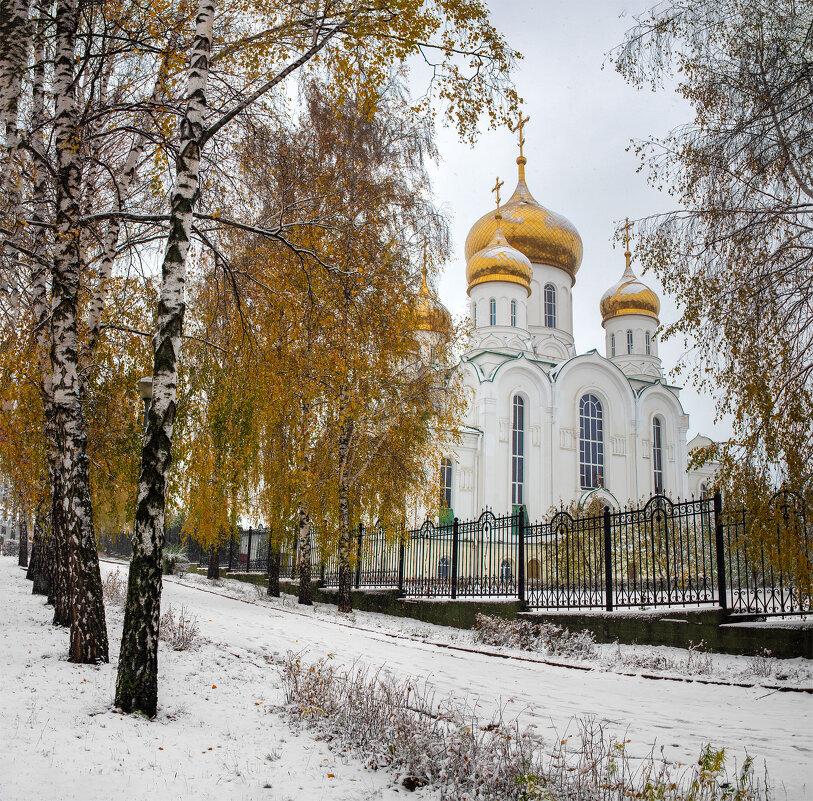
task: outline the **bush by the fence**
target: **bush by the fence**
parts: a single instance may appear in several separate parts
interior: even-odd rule
[[[595,635],[589,631],[571,632],[567,629],[551,623],[537,623],[533,621],[517,619],[505,619],[487,615],[477,614],[474,635],[476,641],[489,645],[519,648],[525,650],[545,652],[550,655],[564,655],[585,658],[596,656]]]

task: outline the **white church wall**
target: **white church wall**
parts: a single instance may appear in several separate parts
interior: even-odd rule
[[[688,419],[676,394],[663,384],[654,384],[641,390],[638,401],[639,407],[639,444],[641,457],[639,461],[638,482],[638,497],[647,496],[654,491],[653,442],[653,422],[656,415],[662,421],[664,481],[664,492],[672,498],[688,496],[688,479],[685,469],[687,463],[686,454],[686,433],[688,426]]]
[[[570,360],[558,371],[555,378],[556,396],[556,409],[560,430],[560,443],[572,442],[573,450],[566,455],[560,445],[559,451],[554,450],[554,459],[561,457],[561,469],[557,466],[555,501],[567,502],[582,495],[580,477],[579,446],[580,420],[579,414],[580,398],[589,393],[597,397],[602,405],[603,417],[605,486],[616,497],[627,498],[634,483],[634,469],[627,442],[628,431],[635,429],[635,403],[632,389],[623,374],[611,363],[593,352]]]
[[[523,359],[505,363],[495,374],[495,385],[498,401],[500,453],[498,462],[488,486],[501,485],[500,493],[504,493],[504,509],[509,510],[511,506],[513,400],[516,395],[522,397],[525,403],[525,452],[524,501],[528,507],[529,514],[540,515],[549,496],[547,486],[551,463],[548,457],[549,451],[546,432],[552,399],[552,389],[547,374],[536,365]]]

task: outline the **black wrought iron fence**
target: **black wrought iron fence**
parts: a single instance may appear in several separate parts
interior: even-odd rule
[[[367,532],[359,527],[354,565],[355,587],[398,588],[406,597],[515,597],[535,609],[591,609],[718,606],[740,614],[791,614],[813,612],[813,588],[811,584],[811,543],[803,511],[796,507],[785,514],[785,524],[777,529],[775,541],[752,542],[742,512],[723,515],[720,495],[710,498],[674,502],[664,496],[655,496],[642,506],[581,516],[562,510],[547,521],[529,524],[522,509],[512,515],[498,516],[487,510],[477,520],[435,525],[429,520],[420,528],[390,537],[378,527]],[[333,553],[324,562],[322,574],[326,586],[338,585],[338,564]]]
[[[783,492],[775,497],[776,525],[748,526],[744,511],[723,512],[721,497],[674,502],[664,496],[655,496],[642,506],[584,516],[561,510],[545,522],[529,523],[522,506],[512,515],[498,516],[488,510],[475,520],[436,525],[428,520],[418,529],[388,534],[379,526],[355,531],[351,579],[356,588],[398,589],[406,597],[513,597],[537,609],[605,609],[717,605],[738,614],[779,615],[813,612],[813,541],[802,502],[796,497]],[[263,528],[243,530],[217,550],[219,565],[235,572],[266,572],[269,568],[269,532]],[[339,566],[335,552],[320,553],[316,536],[311,538],[312,575],[329,587],[338,586]],[[294,531],[280,551],[280,575],[297,578],[297,539]],[[207,564],[208,554],[191,539],[185,542],[190,560]],[[179,541],[179,532],[168,531],[167,542]],[[129,550],[129,541],[122,537],[120,550]]]

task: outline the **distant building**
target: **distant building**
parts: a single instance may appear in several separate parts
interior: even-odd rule
[[[476,517],[485,506],[499,513],[524,503],[532,520],[544,516],[551,507],[597,496],[614,508],[657,492],[674,497],[699,496],[711,485],[712,468],[687,471],[689,447],[710,443],[705,437],[686,442],[689,419],[679,400],[680,388],[666,382],[658,352],[659,298],[633,272],[627,236],[626,263],[619,280],[604,293],[599,309],[605,334],[605,352],[576,353],[573,332],[572,297],[582,256],[582,240],[571,222],[540,205],[532,196],[525,179],[526,160],[520,150],[517,188],[505,204],[480,218],[470,230],[465,244],[471,337],[460,366],[469,397],[463,442],[441,464],[443,505],[461,519]],[[429,292],[425,279],[421,294],[421,328],[429,346],[442,332],[448,312]]]

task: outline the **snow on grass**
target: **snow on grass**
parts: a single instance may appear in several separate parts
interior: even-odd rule
[[[418,621],[412,619],[356,610],[349,615],[338,612],[335,605],[314,602],[312,607],[300,607],[295,596],[282,594],[280,598],[269,598],[265,587],[233,579],[208,580],[204,575],[189,573],[181,580],[185,585],[198,587],[255,604],[286,608],[299,614],[349,627],[420,641],[515,656],[528,657],[528,650],[542,651],[541,656],[553,657],[557,663],[620,673],[654,674],[680,678],[696,676],[732,683],[746,683],[757,686],[813,687],[813,663],[805,658],[777,659],[767,651],[759,656],[743,656],[707,652],[701,642],[689,649],[661,646],[593,643],[592,648],[587,646],[576,631],[570,632],[571,639],[582,647],[565,647],[560,639],[550,642],[550,648],[529,649],[509,644],[496,645],[481,637],[477,632]],[[506,624],[533,626],[527,621],[510,622]],[[773,621],[777,624],[793,625],[793,621]]]
[[[0,557],[0,607],[2,614],[3,647],[0,651],[2,690],[0,729],[4,768],[0,772],[0,800],[9,801],[39,798],[49,801],[162,801],[172,799],[262,799],[266,801],[333,801],[393,801],[401,797],[390,776],[364,770],[360,762],[330,750],[308,734],[296,735],[277,713],[269,711],[283,701],[277,672],[270,659],[236,646],[225,647],[202,638],[193,650],[175,651],[162,642],[160,650],[160,711],[155,721],[121,715],[111,708],[123,614],[115,604],[107,604],[108,629],[111,639],[111,664],[94,667],[67,663],[67,631],[51,626],[52,611],[42,598],[30,595],[31,585],[12,559]],[[418,796],[426,800],[437,797],[424,791]],[[188,612],[199,615],[199,610],[187,603]]]
[[[0,774],[0,799],[170,799],[334,799],[350,801],[405,798],[406,791],[389,771],[365,772],[359,762],[305,734],[295,735],[274,709],[285,703],[276,667],[290,650],[308,664],[323,659],[342,667],[368,667],[400,680],[415,677],[448,704],[466,705],[483,720],[502,713],[548,742],[575,732],[574,718],[594,718],[610,737],[624,738],[630,760],[645,760],[654,746],[674,765],[693,765],[707,742],[726,751],[732,771],[749,753],[759,775],[766,764],[778,798],[802,799],[813,785],[809,768],[813,754],[810,696],[794,692],[645,680],[599,669],[581,670],[541,663],[542,655],[485,647],[474,643],[472,633],[368,613],[340,615],[331,606],[299,607],[293,598],[268,599],[263,588],[227,579],[211,583],[202,576],[168,577],[164,583],[163,612],[171,605],[197,620],[199,632],[195,648],[175,652],[163,643],[160,652],[159,715],[154,722],[123,716],[111,710],[122,613],[112,604],[107,606],[113,663],[94,668],[66,663],[67,632],[50,626],[51,611],[41,598],[30,596],[30,585],[12,559],[0,559],[0,605],[5,643],[0,655],[3,695],[0,728],[5,768]],[[716,666],[731,673],[744,669],[744,658],[712,656]],[[667,653],[674,659],[686,659],[686,650],[637,648],[640,654]],[[125,577],[127,565],[102,563],[103,579],[117,569]],[[439,797],[423,788],[416,797],[432,800]],[[616,646],[597,646],[603,654]]]

